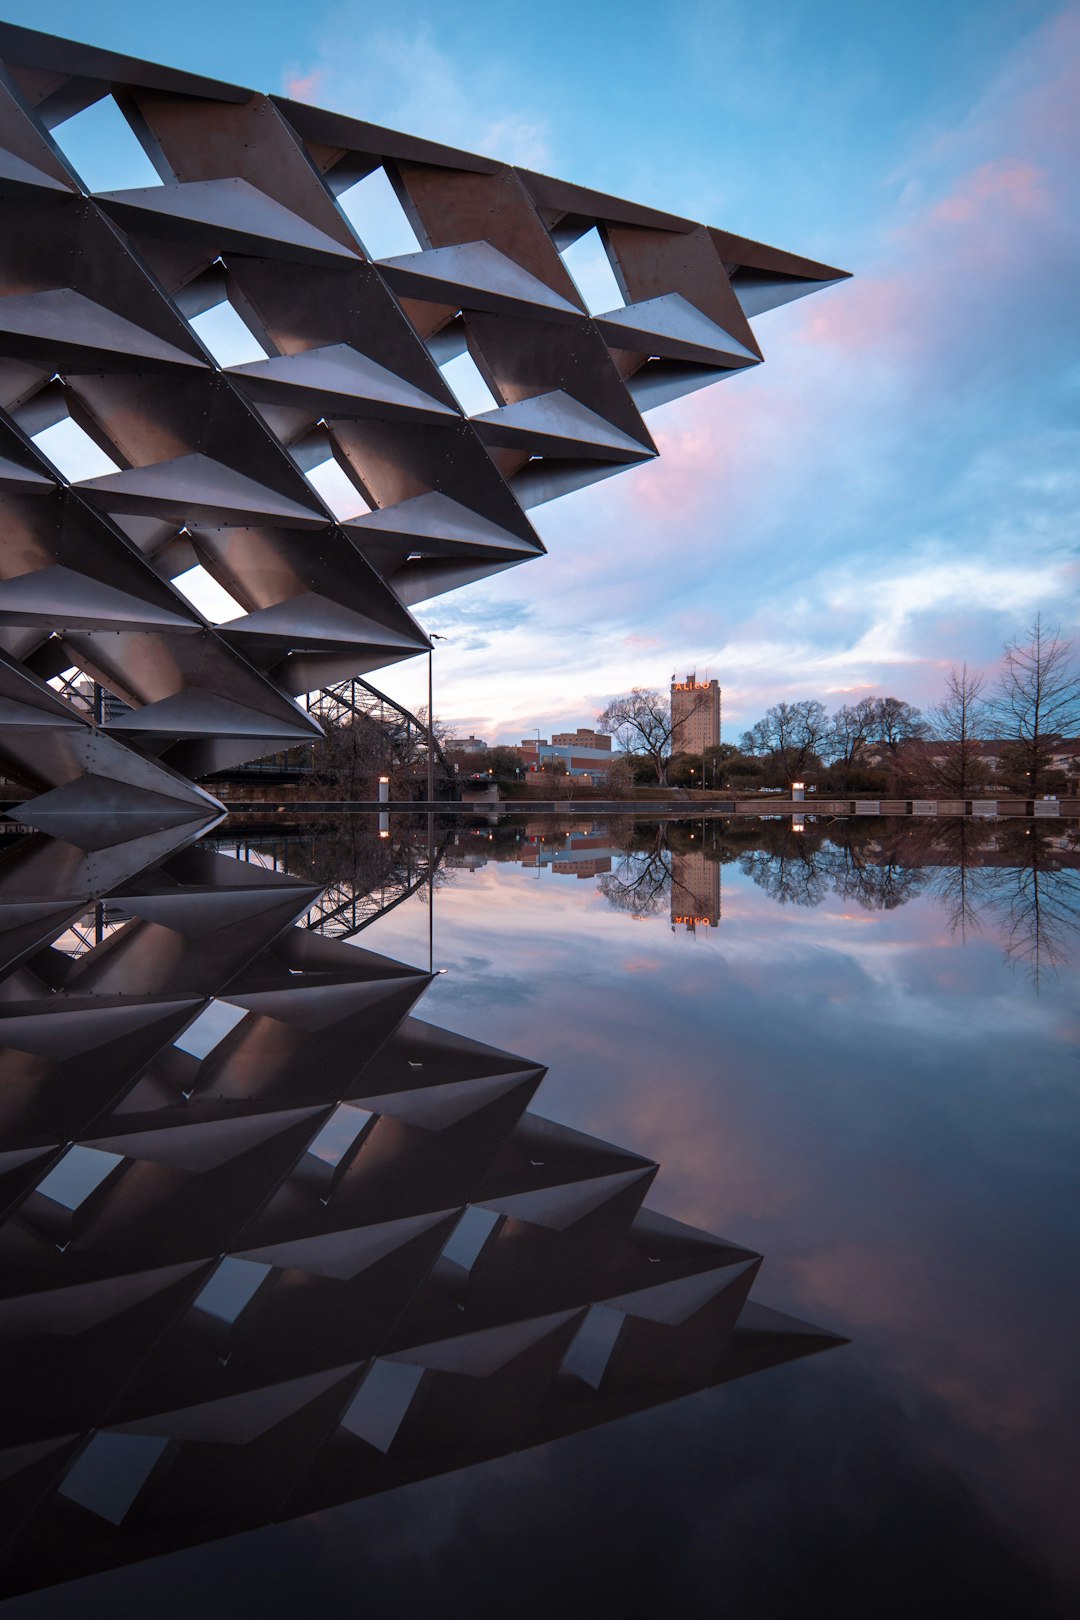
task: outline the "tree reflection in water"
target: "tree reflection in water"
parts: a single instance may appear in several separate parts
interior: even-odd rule
[[[1044,973],[1055,973],[1071,959],[1080,920],[1080,837],[1074,830],[1019,821],[953,818],[922,821],[809,821],[798,831],[786,820],[626,823],[611,829],[612,843],[622,851],[610,873],[599,876],[598,887],[615,909],[642,917],[691,909],[678,876],[678,856],[693,851],[722,865],[735,865],[776,903],[817,908],[832,894],[870,911],[894,910],[922,894],[943,905],[951,931],[963,938],[977,931],[999,938],[1008,959],[1024,970],[1036,984]]]
[[[657,915],[669,908],[675,887],[674,859],[677,830],[667,823],[650,824],[621,821],[611,824],[612,843],[617,846],[624,841],[633,843],[612,871],[598,876],[598,887],[613,908],[640,918]]]

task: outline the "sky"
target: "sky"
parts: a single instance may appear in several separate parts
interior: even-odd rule
[[[66,0],[4,5],[5,19],[299,98],[550,172],[844,267],[854,278],[755,321],[766,364],[648,415],[660,459],[531,511],[549,556],[416,609],[422,626],[447,638],[435,652],[436,711],[454,730],[504,741],[590,723],[612,696],[695,668],[722,682],[725,740],[733,740],[773,702],[814,696],[831,708],[871,692],[889,692],[925,707],[937,699],[951,664],[993,669],[1004,641],[1041,613],[1073,634],[1080,619],[1077,566],[1080,219],[1080,7],[1027,0],[917,0],[902,8],[844,0],[780,0],[759,9],[725,0],[682,0],[678,6],[489,0],[451,9],[436,0],[295,5],[195,0],[181,10],[108,0],[87,9]],[[374,678],[411,706],[427,700],[422,659]],[[580,266],[583,283],[602,285],[597,264]]]

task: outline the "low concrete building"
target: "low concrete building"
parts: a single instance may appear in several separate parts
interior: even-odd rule
[[[556,762],[561,761],[569,775],[576,777],[600,775],[610,767],[612,761],[611,736],[579,727],[578,731],[553,734],[551,741],[535,737],[522,739],[520,750],[523,766],[528,773],[552,768]]]

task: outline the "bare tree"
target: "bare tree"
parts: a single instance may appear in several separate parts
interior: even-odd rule
[[[875,699],[875,735],[877,740],[888,748],[897,748],[914,738],[925,736],[927,728],[920,711],[914,706],[893,696],[885,696]]]
[[[314,747],[313,782],[327,799],[370,799],[374,797],[378,776],[390,774],[395,761],[390,731],[371,716],[355,715],[349,722],[323,721],[324,736]]]
[[[927,726],[918,708],[891,695],[875,699],[874,733],[875,739],[885,751],[895,756],[907,742],[926,736]]]
[[[932,745],[925,759],[924,774],[926,785],[935,787],[950,795],[965,799],[980,791],[987,784],[988,768],[981,744],[988,734],[990,719],[989,707],[982,695],[986,685],[985,677],[965,664],[960,668],[952,667],[947,678],[945,699],[930,711],[929,732]]]
[[[802,776],[808,767],[817,763],[829,732],[829,722],[824,706],[816,700],[807,699],[792,703],[782,702],[775,705],[740,739],[744,752],[769,759],[775,774],[789,778]]]
[[[598,718],[598,729],[617,738],[625,753],[647,757],[656,772],[658,785],[667,786],[666,764],[674,728],[669,699],[656,690],[635,688],[629,694],[613,699]],[[693,712],[710,698],[704,691],[700,703],[695,703]]]
[[[428,737],[426,709],[419,709],[415,724],[389,723],[375,714],[359,711],[343,719],[323,719],[324,737],[315,745],[313,755],[313,781],[327,799],[375,799],[379,777],[389,777],[392,797],[396,800],[410,797],[427,770]],[[448,728],[436,719],[433,732],[441,744]],[[444,777],[442,762],[437,759],[438,780]]]
[[[604,775],[604,785],[609,793],[616,797],[624,797],[633,791],[634,777],[632,765],[623,755],[614,755]]]
[[[864,762],[865,748],[876,734],[878,699],[868,695],[852,705],[844,705],[834,713],[829,732],[823,743],[823,748],[832,763],[838,767],[845,779]]]
[[[1047,629],[1038,614],[1023,640],[1015,639],[1006,644],[998,689],[994,701],[994,714],[1003,733],[1014,743],[1031,795],[1038,795],[1053,767],[1054,744],[1080,724],[1080,678],[1073,661],[1071,644],[1062,638],[1059,628]]]

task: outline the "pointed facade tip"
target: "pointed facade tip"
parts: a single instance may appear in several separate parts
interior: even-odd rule
[[[847,1345],[852,1341],[848,1338],[749,1300],[743,1307],[732,1335],[716,1369],[713,1381],[717,1383]]]
[[[0,489],[8,489],[18,493],[49,493],[57,487],[56,481],[45,473],[44,468],[35,469],[0,455]]]
[[[200,452],[171,460],[86,480],[74,486],[84,495],[105,510],[172,517],[181,522],[207,520],[228,524],[273,523],[310,527],[326,525],[328,519],[313,508],[287,498],[242,473]]]
[[[816,292],[838,284],[840,280],[847,279],[846,275],[825,280],[810,280],[792,277],[755,276],[744,279],[733,279],[732,286],[747,317],[752,318]]]
[[[400,624],[392,625],[313,592],[308,592],[268,608],[257,610],[243,617],[228,621],[220,627],[223,635],[241,640],[259,638],[279,643],[285,648],[317,649],[321,646],[351,648],[391,649],[403,652],[416,652],[426,647],[427,642],[418,628],[410,630],[403,614],[398,613]]]
[[[229,373],[251,398],[286,401],[311,398],[317,401],[321,413],[343,416],[394,413],[413,420],[438,420],[458,417],[461,413],[452,406],[440,401],[345,343],[270,358],[230,368]]]
[[[508,405],[473,418],[477,430],[486,443],[501,447],[527,449],[531,455],[577,456],[620,461],[649,459],[657,454],[650,441],[644,445],[562,390],[557,390]]]
[[[62,362],[65,354],[92,360],[109,370],[137,370],[148,362],[163,366],[201,367],[206,363],[70,287],[0,297],[0,337],[6,352],[32,359],[49,355]]]
[[[467,309],[505,311],[543,316],[549,320],[582,322],[586,317],[583,311],[488,242],[473,241],[378,261],[377,269],[392,288],[404,296],[455,304]]]
[[[0,148],[0,196],[20,197],[37,193],[74,194],[75,186],[47,173],[14,152]]]
[[[56,565],[0,581],[0,624],[46,625],[51,629],[101,629],[197,631],[202,627],[196,618],[167,610],[157,604],[62,565]],[[161,588],[155,577],[146,582]]]
[[[362,545],[366,538],[394,538],[409,542],[441,541],[525,552],[541,549],[538,537],[524,538],[506,529],[465,505],[439,492],[431,492],[411,497],[350,521],[342,527]]]
[[[119,716],[108,724],[108,733],[142,733],[171,737],[259,738],[265,740],[307,741],[322,734],[319,724],[296,705],[286,706],[286,700],[276,698],[273,712],[265,712],[205,690],[189,689]]]
[[[713,366],[742,366],[760,363],[760,356],[729,333],[680,294],[673,292],[594,317],[609,346],[630,348],[649,355]]]
[[[206,809],[133,788],[116,791],[113,783],[99,784],[85,777],[68,789],[57,789],[18,807],[17,821],[87,852],[96,852],[178,826],[199,826],[206,821]]]
[[[313,265],[360,262],[360,254],[325,233],[243,178],[229,178],[184,182],[97,194],[94,201],[127,229],[189,241],[196,237],[222,249],[231,248]]]

